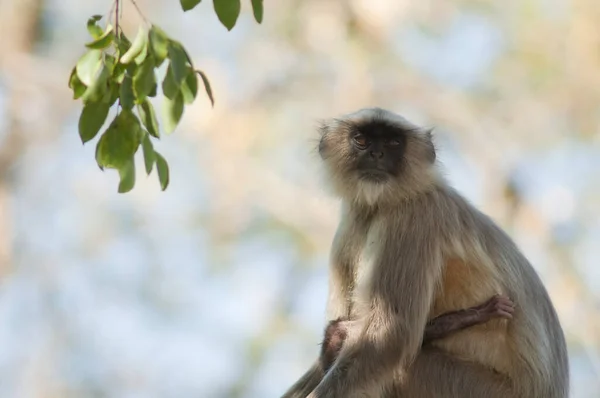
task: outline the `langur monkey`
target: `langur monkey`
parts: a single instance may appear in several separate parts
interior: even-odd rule
[[[546,290],[536,272],[509,236],[487,216],[474,207],[443,179],[431,134],[392,112],[379,108],[366,108],[340,118],[323,122],[320,129],[319,153],[333,190],[342,200],[342,217],[332,245],[327,312],[328,322],[344,319],[341,347],[325,373],[320,358],[286,393],[285,397],[331,398],[374,397],[397,398],[567,398],[569,391],[569,369],[565,339],[557,315]],[[510,320],[500,317],[440,336],[423,346],[426,327],[431,320],[446,313],[475,306],[496,295],[508,296],[516,304]],[[296,395],[309,387],[307,395]]]

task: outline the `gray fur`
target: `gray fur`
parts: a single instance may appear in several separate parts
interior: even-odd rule
[[[309,398],[366,397],[458,398],[473,397],[498,398],[567,398],[569,389],[568,360],[565,341],[555,310],[542,283],[531,265],[509,237],[488,217],[476,209],[444,181],[440,174],[430,133],[420,129],[396,114],[379,108],[369,108],[322,124],[319,150],[332,185],[343,202],[342,220],[335,237],[331,253],[328,321],[344,315],[354,320],[337,360],[326,374],[315,364],[284,396]],[[384,120],[395,125],[407,135],[407,147],[398,176],[383,183],[362,182],[351,167],[355,155],[348,136],[350,129],[372,119]],[[497,319],[462,331],[420,349],[426,322],[440,313],[472,306],[495,294],[505,294],[517,305],[512,321]]]

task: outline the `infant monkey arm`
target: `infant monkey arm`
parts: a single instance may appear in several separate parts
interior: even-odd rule
[[[431,320],[426,326],[423,341],[423,345],[435,340],[446,337],[458,331],[478,324],[482,324],[491,319],[500,317],[503,318],[511,319],[514,311],[514,304],[508,297],[500,295],[495,295],[484,303],[470,308],[447,313],[445,313]]]

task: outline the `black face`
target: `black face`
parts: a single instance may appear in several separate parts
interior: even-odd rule
[[[382,182],[398,173],[406,145],[406,135],[402,130],[395,126],[376,120],[356,126],[350,134],[350,140],[357,154],[357,160],[356,164],[357,170],[362,178],[375,182]]]

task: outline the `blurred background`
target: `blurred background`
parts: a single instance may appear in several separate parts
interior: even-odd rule
[[[83,147],[76,131],[81,102],[72,100],[67,77],[89,38],[84,24],[90,15],[109,13],[112,0],[0,0],[0,377],[0,398],[277,397],[298,378],[316,356],[324,322],[328,252],[338,217],[338,203],[322,185],[315,148],[317,120],[373,105],[391,109],[433,130],[449,180],[468,198],[509,231],[542,276],[559,313],[569,343],[573,398],[600,397],[600,81],[600,2],[593,0],[422,0],[418,2],[382,0],[266,0],[263,25],[254,23],[249,1],[242,1],[242,15],[231,33],[219,23],[208,0],[184,15],[176,0],[136,0],[147,18],[184,43],[198,67],[207,73],[217,100],[214,109],[201,93],[175,133],[156,145],[171,164],[171,185],[161,193],[157,176],[139,174],[135,189],[126,195],[117,194],[118,176],[115,171],[100,172],[94,160],[95,140]],[[141,20],[129,0],[123,0],[123,27],[133,36]]]

